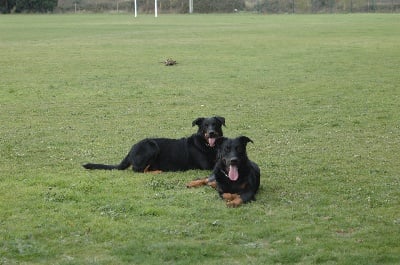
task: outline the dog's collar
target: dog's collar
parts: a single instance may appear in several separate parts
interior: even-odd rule
[[[229,178],[228,174],[224,171],[226,170],[221,169],[220,170],[224,175],[225,177]]]

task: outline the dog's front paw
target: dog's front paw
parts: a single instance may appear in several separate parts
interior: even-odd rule
[[[243,201],[238,194],[237,197],[236,197],[232,200],[226,202],[226,205],[229,207],[236,207],[240,206],[243,202]]]
[[[236,194],[227,193],[223,193],[222,196],[223,199],[228,202],[233,200],[234,199]]]
[[[229,207],[236,207],[240,206],[243,202],[239,194],[223,193],[222,198],[226,201],[226,205]]]
[[[207,181],[207,185],[215,189],[217,188],[217,182],[215,181]]]

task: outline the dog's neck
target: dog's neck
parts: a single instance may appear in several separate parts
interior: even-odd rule
[[[220,172],[224,174],[225,177],[229,178],[228,174],[227,174],[226,170],[225,170],[221,168],[220,171]]]

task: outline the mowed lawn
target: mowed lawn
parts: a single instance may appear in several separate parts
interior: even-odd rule
[[[136,20],[132,15],[85,14],[81,15],[1,15],[0,21],[0,264],[400,264],[400,258],[400,73],[400,18],[398,14],[285,15],[234,14],[230,15],[161,15],[157,18],[140,14]],[[210,172],[197,170],[156,175],[135,173],[131,171],[87,171],[80,166],[88,162],[119,163],[134,143],[146,137],[163,137],[178,138],[191,135],[197,129],[191,126],[194,118],[218,115],[226,118],[225,136],[249,136],[255,143],[248,145],[248,156],[261,167],[261,186],[256,202],[228,209],[212,188],[187,189],[184,184],[193,179],[206,176]],[[161,62],[168,58],[177,59],[177,66],[166,67]]]

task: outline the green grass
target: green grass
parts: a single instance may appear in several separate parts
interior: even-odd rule
[[[233,15],[163,15],[156,19],[150,16],[112,15],[33,15],[0,16],[0,173],[0,264],[400,264],[400,166],[399,161],[400,139],[399,111],[400,107],[400,20],[397,14],[318,15],[270,16],[237,14]],[[208,188],[186,189],[185,183],[209,172],[195,171],[149,175],[134,173],[130,170],[117,172],[86,171],[80,165],[87,162],[119,163],[133,143],[145,137],[158,136],[176,138],[194,133],[191,123],[198,116],[224,115],[227,123],[225,134],[232,137],[244,134],[255,141],[248,145],[249,157],[260,165],[262,172],[261,189],[255,202],[236,209],[227,208],[214,190]],[[159,63],[169,57],[178,61],[178,66],[166,67]]]

